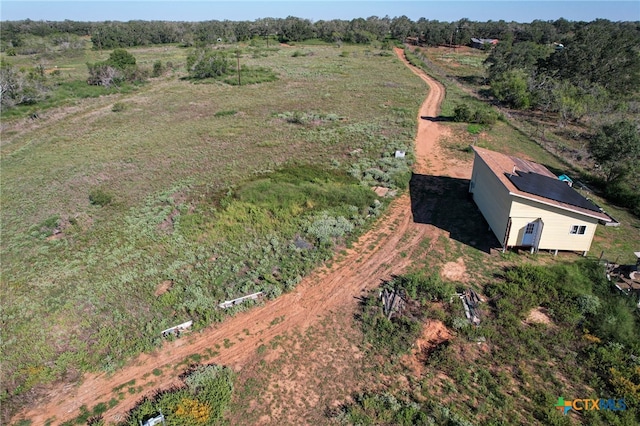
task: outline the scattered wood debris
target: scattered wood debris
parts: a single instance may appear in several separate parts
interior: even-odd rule
[[[262,297],[263,297],[263,292],[261,291],[252,294],[231,300],[230,301],[226,301],[218,305],[220,308],[225,309],[232,307],[244,302],[246,300],[256,300]]]
[[[386,288],[380,292],[380,297],[382,301],[383,305],[383,313],[389,320],[394,313],[399,315],[405,307],[406,304],[404,296],[399,293],[401,292],[397,289],[390,290]]]
[[[193,320],[188,321],[173,327],[167,329],[162,331],[161,333],[162,337],[167,337],[171,335],[176,335],[174,336],[179,337],[181,333],[189,329],[193,324]]]
[[[478,309],[478,305],[483,301],[476,292],[472,289],[467,289],[462,293],[458,295],[462,301],[466,316],[469,321],[476,326],[480,324],[480,315]]]

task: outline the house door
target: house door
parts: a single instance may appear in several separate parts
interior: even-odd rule
[[[536,240],[537,233],[539,225],[539,221],[534,221],[536,222],[531,222],[527,224],[525,228],[524,233],[522,240],[522,246],[533,246]]]

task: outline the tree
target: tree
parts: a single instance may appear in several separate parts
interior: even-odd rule
[[[30,71],[17,70],[11,65],[3,61],[0,64],[0,105],[4,108],[10,108],[17,105],[35,104],[44,98],[48,89],[45,84],[44,68],[38,67]]]
[[[530,73],[536,69],[538,61],[547,57],[552,52],[548,47],[531,42],[522,42],[514,44],[500,42],[491,52],[490,56],[484,61],[487,66],[490,80],[499,79],[505,73],[514,69],[520,69],[525,70]]]
[[[513,69],[505,73],[498,79],[492,82],[491,89],[496,98],[514,108],[519,109],[528,109],[531,105],[531,94],[528,88],[528,79],[529,77],[525,71],[520,69]]]
[[[394,17],[390,24],[390,29],[392,37],[400,41],[404,41],[406,37],[415,32],[415,26],[413,22],[408,17],[404,16],[398,17]]]
[[[123,70],[130,67],[135,67],[136,63],[136,58],[125,49],[118,48],[113,50],[109,57],[107,61],[108,64],[113,66],[116,68]]]
[[[115,85],[123,81],[133,81],[139,78],[137,71],[136,60],[134,56],[124,49],[118,48],[112,52],[107,60],[103,62],[91,63],[87,63],[89,75],[87,83],[91,85],[98,85],[108,87]]]
[[[303,19],[291,16],[288,16],[282,23],[281,34],[279,34],[281,42],[285,42],[294,41],[294,42],[306,40],[315,37],[314,28],[311,22],[307,19]]]
[[[592,156],[598,163],[605,176],[606,182],[611,182],[621,178],[630,172],[633,167],[638,167],[638,160],[640,157],[640,134],[636,124],[628,121],[621,121],[611,124],[602,126],[597,135],[590,141],[589,148]]]
[[[122,71],[109,64],[106,62],[101,62],[97,63],[87,63],[89,75],[87,82],[90,85],[96,85],[106,87],[110,87],[119,83],[123,80],[123,75]]]
[[[227,59],[224,53],[207,49],[198,49],[187,56],[187,70],[191,78],[200,79],[218,77],[227,74],[231,68],[231,64]]]

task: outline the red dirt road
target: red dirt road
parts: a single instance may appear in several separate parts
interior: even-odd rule
[[[404,272],[411,260],[411,254],[426,237],[433,241],[447,233],[431,225],[413,223],[409,194],[404,194],[393,202],[386,213],[371,230],[364,235],[345,253],[338,255],[330,267],[321,267],[308,276],[291,292],[209,328],[172,342],[167,342],[152,354],[143,354],[112,375],[102,374],[86,374],[80,384],[58,384],[52,387],[42,402],[18,414],[11,420],[30,419],[36,426],[54,418],[54,425],[74,418],[80,414],[79,408],[84,405],[90,409],[100,403],[107,403],[119,393],[113,389],[120,387],[120,402],[102,416],[109,423],[118,422],[146,394],[150,394],[155,389],[164,389],[181,382],[177,376],[184,370],[174,367],[190,355],[220,352],[206,360],[241,370],[256,353],[256,349],[262,344],[285,332],[305,329],[320,322],[331,311],[345,310],[355,312],[358,302],[356,298],[364,291],[379,285],[382,280]],[[420,117],[436,117],[444,94],[442,85],[408,64],[404,58],[401,49],[396,49],[396,53],[430,88],[428,95],[419,110],[415,173],[469,178],[469,168],[446,162],[437,142],[445,130],[438,123]],[[128,384],[135,379],[135,388],[143,387],[144,392],[126,393]],[[222,346],[225,339],[234,344]],[[162,374],[154,375],[154,371],[162,370]]]

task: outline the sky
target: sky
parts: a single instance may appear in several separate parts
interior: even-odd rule
[[[253,20],[266,17],[279,18],[294,16],[315,21],[333,19],[350,20],[356,18],[406,16],[415,21],[422,17],[427,19],[452,22],[464,18],[476,21],[500,20],[522,22],[530,22],[534,20],[555,20],[561,18],[573,21],[590,21],[600,18],[616,21],[640,21],[640,0],[627,1],[607,0],[592,1],[574,0],[557,1],[553,0],[526,1],[522,0],[451,0],[447,1],[417,0],[394,1],[390,0],[304,0],[292,1],[270,0],[238,0],[232,1],[210,0],[188,1],[164,0],[142,0],[134,1],[120,0],[48,1],[24,0],[10,1],[0,0],[0,20],[19,20],[23,19],[61,21],[66,19],[78,21],[99,21],[160,20],[173,21],[238,20]]]

